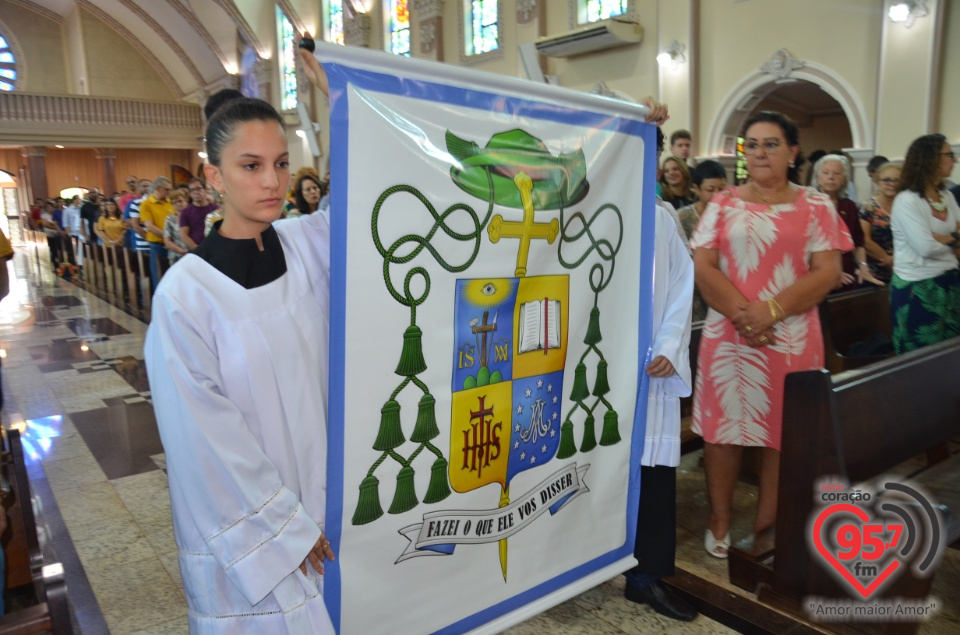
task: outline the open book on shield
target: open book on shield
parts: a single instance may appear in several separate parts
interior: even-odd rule
[[[520,354],[538,350],[557,349],[560,345],[560,325],[559,321],[560,309],[560,301],[545,299],[541,301],[537,300],[525,303],[520,308],[519,340],[518,349]]]

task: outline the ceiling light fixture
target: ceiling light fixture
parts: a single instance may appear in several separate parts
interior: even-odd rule
[[[657,55],[657,61],[662,67],[671,66],[675,71],[680,65],[686,61],[684,53],[686,47],[675,40],[667,48]]]
[[[926,17],[929,13],[924,0],[904,0],[891,4],[888,13],[890,20],[896,23],[901,23],[907,28],[911,28],[915,23],[918,18]]]

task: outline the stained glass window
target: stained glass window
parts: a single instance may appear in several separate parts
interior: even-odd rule
[[[746,182],[748,177],[748,173],[744,149],[744,138],[738,135],[736,148],[737,160],[735,171],[735,184],[739,185]]]
[[[628,0],[583,0],[585,22],[594,22],[607,19],[613,16],[621,15],[627,13],[628,9]]]
[[[17,78],[16,61],[11,48],[4,38],[0,35],[0,90],[5,91],[12,91],[15,87]]]
[[[385,4],[389,9],[387,30],[389,34],[388,51],[395,54],[407,56],[411,56],[409,9],[407,0],[388,0]]]
[[[470,0],[468,4],[469,10],[467,17],[467,25],[469,33],[465,43],[467,55],[475,55],[498,49],[499,45],[498,0]]]
[[[325,41],[342,45],[345,44],[344,37],[343,8],[343,4],[342,0],[325,0],[324,5],[325,11],[324,15],[325,31]]]
[[[276,12],[276,17],[278,37],[280,76],[281,110],[293,110],[297,108],[296,48],[294,41],[295,37],[293,28],[291,23],[284,13],[277,7]]]

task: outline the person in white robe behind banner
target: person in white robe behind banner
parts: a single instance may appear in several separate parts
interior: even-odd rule
[[[284,121],[272,106],[260,100],[240,98],[225,103],[208,122],[206,137],[208,160],[204,175],[223,197],[223,218],[197,250],[187,254],[164,277],[154,296],[152,320],[145,343],[145,355],[160,434],[166,454],[174,528],[191,633],[210,635],[231,634],[334,633],[323,598],[323,562],[335,556],[323,532],[326,500],[328,331],[329,315],[329,227],[326,215],[277,223],[290,179]]]
[[[698,612],[662,582],[662,578],[674,575],[676,540],[676,469],[680,460],[680,398],[691,394],[692,386],[689,351],[694,280],[693,261],[677,229],[676,218],[658,198],[656,208],[653,338],[651,361],[646,368],[649,379],[645,442],[641,463],[640,497],[634,555],[640,564],[626,573],[625,597],[630,601],[651,606],[657,613],[682,621],[692,621]],[[663,148],[663,134],[658,128],[658,156]]]

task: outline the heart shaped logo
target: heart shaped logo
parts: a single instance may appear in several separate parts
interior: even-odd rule
[[[870,515],[861,508],[851,504],[834,504],[822,510],[815,520],[812,530],[813,543],[825,562],[830,565],[853,590],[865,599],[869,599],[903,564],[894,557],[880,570],[879,561],[887,550],[895,547],[903,530],[903,524],[889,523],[885,526],[878,523],[870,523]],[[824,542],[824,527],[833,516],[848,514],[856,517],[840,527],[836,533],[836,545]],[[878,534],[892,532],[894,538],[885,543]],[[857,576],[873,580],[866,585]],[[850,563],[852,570],[843,561]]]

